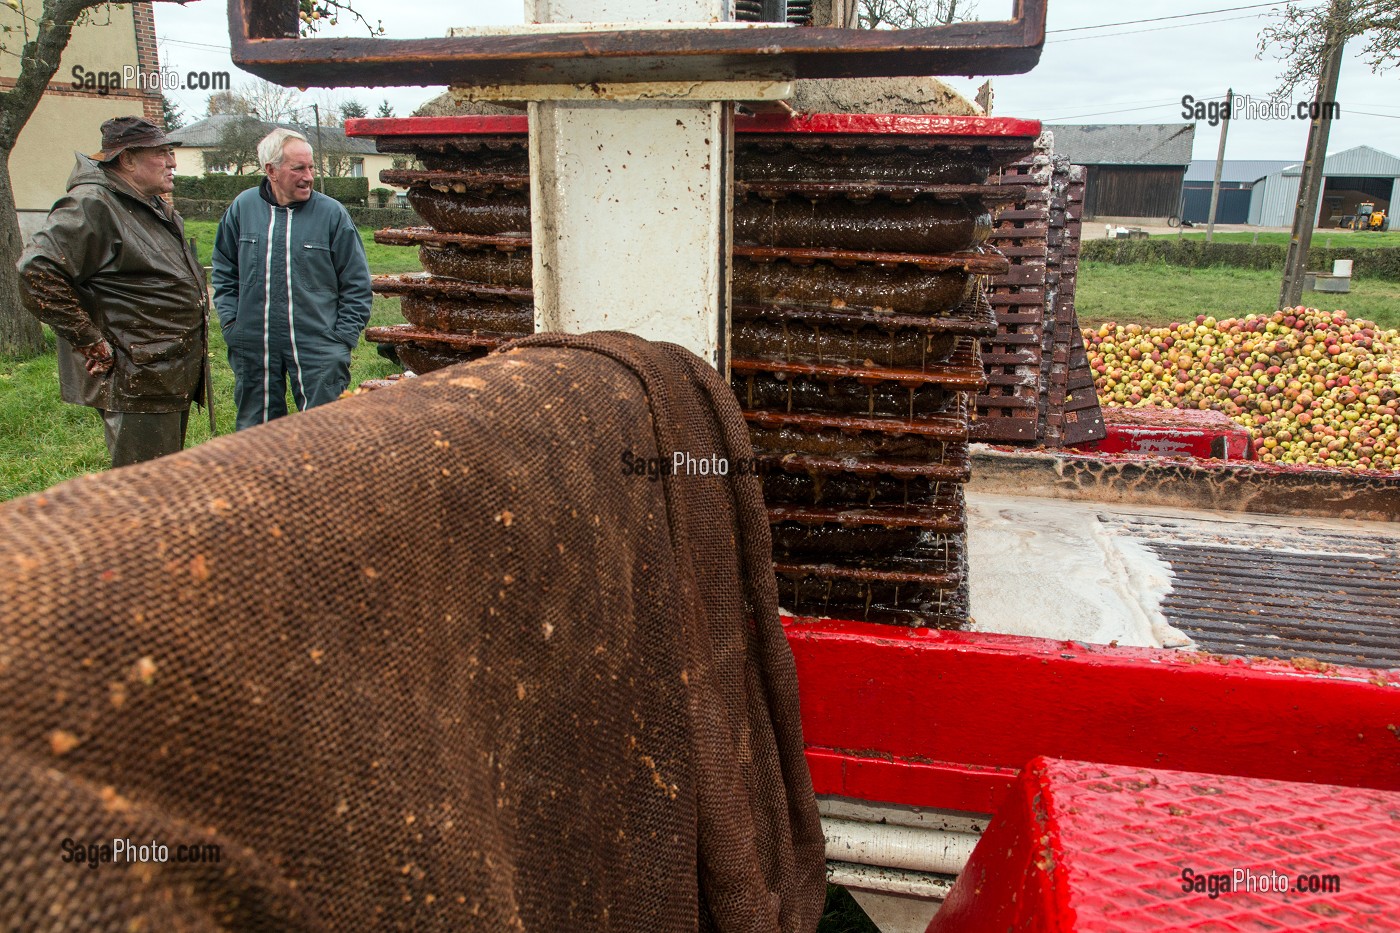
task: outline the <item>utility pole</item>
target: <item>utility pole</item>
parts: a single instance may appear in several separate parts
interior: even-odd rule
[[[1346,37],[1345,25],[1350,12],[1350,0],[1332,0],[1327,27],[1327,52],[1318,82],[1305,159],[1300,180],[1299,194],[1285,266],[1278,309],[1296,306],[1301,302],[1302,285],[1324,176],[1325,159],[1335,100]]]
[[[321,126],[321,122],[319,118],[319,106],[317,102],[312,104],[315,123],[317,178],[320,184],[320,190],[324,195],[324,169],[321,161],[323,156]]]
[[[1233,88],[1228,88],[1225,100],[1225,108],[1220,137],[1209,210],[1206,243],[1212,242],[1217,213],[1217,208],[1220,188],[1223,171],[1223,164],[1229,127],[1231,122],[1233,102]]]

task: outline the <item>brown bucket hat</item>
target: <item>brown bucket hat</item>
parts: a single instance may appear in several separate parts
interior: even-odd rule
[[[101,125],[102,139],[102,150],[91,157],[98,161],[107,162],[115,158],[123,151],[129,148],[150,148],[181,145],[166,136],[164,131],[149,120],[136,116],[124,116],[107,120]]]

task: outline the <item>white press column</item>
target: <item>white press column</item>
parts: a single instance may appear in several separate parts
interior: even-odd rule
[[[729,184],[733,105],[727,85],[707,88],[643,83],[567,89],[572,100],[539,100],[529,104],[533,259],[537,329],[569,332],[614,329],[681,344],[724,371],[727,367],[728,319]],[[727,21],[728,0],[533,0],[526,8],[527,21],[542,23],[698,23]]]

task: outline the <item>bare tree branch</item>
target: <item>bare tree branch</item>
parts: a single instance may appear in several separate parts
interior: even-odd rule
[[[860,0],[858,18],[860,29],[883,29],[918,28],[947,25],[972,19],[975,13],[975,3],[968,0]]]
[[[274,84],[264,79],[258,78],[240,85],[236,94],[248,103],[252,115],[271,123],[284,122],[295,118],[302,108],[300,104],[300,93],[297,89]]]
[[[206,100],[206,115],[252,115],[251,104],[241,96],[232,91],[219,91],[209,94]]]
[[[267,124],[253,116],[243,116],[231,121],[222,129],[216,146],[206,149],[201,155],[206,173],[217,170],[227,171],[231,174],[243,175],[248,168],[253,174],[260,168],[257,151],[258,144],[269,131]]]
[[[1284,63],[1273,96],[1277,99],[1290,98],[1299,87],[1310,93],[1328,55],[1327,38],[1334,25],[1344,39],[1367,38],[1360,55],[1374,72],[1378,73],[1400,64],[1400,0],[1351,0],[1338,23],[1332,23],[1331,5],[1314,6],[1291,0],[1268,14],[1272,21],[1260,32],[1257,58],[1269,53]]]
[[[348,15],[365,26],[371,36],[383,35],[385,31],[381,20],[372,24],[346,0],[299,0],[299,16],[302,35],[311,35],[323,22],[333,26],[338,24],[341,16]]]

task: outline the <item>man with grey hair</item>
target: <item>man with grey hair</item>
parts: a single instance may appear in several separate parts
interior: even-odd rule
[[[345,207],[313,188],[313,150],[302,134],[279,127],[258,143],[258,156],[267,175],[258,188],[245,191],[234,200],[219,223],[212,260],[215,302],[234,375],[238,430],[285,415],[288,383],[298,411],[334,400],[348,387],[351,354],[371,314],[370,276],[362,241]]]

